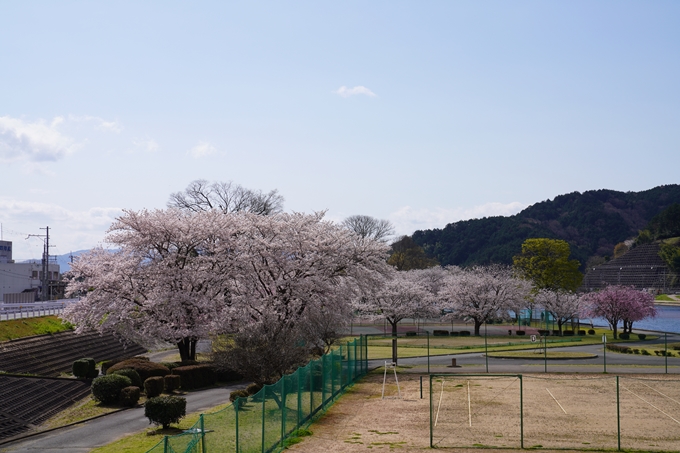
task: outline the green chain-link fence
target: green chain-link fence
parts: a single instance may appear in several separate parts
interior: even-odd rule
[[[367,338],[362,336],[308,364],[295,372],[280,379],[277,383],[263,387],[257,394],[244,398],[239,398],[231,405],[215,413],[203,414],[192,428],[179,435],[167,436],[147,453],[244,453],[257,452],[262,453],[276,451],[283,447],[285,438],[298,428],[305,425],[328,408],[335,398],[343,392],[345,388],[367,372]]]

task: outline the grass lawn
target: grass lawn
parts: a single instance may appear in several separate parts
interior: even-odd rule
[[[0,321],[0,341],[4,341],[31,336],[55,333],[64,331],[71,330],[71,326],[67,324],[62,324],[62,322],[57,316],[45,316],[43,317],[28,318],[4,321]]]
[[[429,336],[429,352],[431,356],[485,351],[485,340],[483,336],[456,337],[450,336]],[[628,340],[614,339],[611,331],[603,328],[596,328],[594,335],[570,337],[548,336],[548,348],[596,344],[600,344],[602,340],[602,335],[606,335],[608,343],[622,343],[638,341],[637,336]],[[488,351],[509,351],[536,348],[537,343],[532,343],[529,336],[487,336]],[[415,337],[399,337],[397,342],[398,356],[404,358],[426,356],[428,352],[428,338],[422,335]],[[379,359],[389,359],[392,355],[392,337],[370,336],[368,343],[368,360]],[[657,339],[657,336],[648,335],[647,340]]]

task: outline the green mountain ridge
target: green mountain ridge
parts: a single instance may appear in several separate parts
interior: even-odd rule
[[[680,203],[680,184],[659,186],[642,192],[622,192],[604,189],[565,194],[531,205],[516,215],[491,217],[461,221],[448,224],[442,229],[418,230],[412,236],[415,243],[422,247],[429,256],[435,258],[443,265],[465,265],[496,263],[511,264],[513,256],[520,252],[522,242],[528,238],[542,237],[565,240],[570,244],[572,256],[580,261],[582,270],[590,257],[611,257],[616,244],[636,237],[639,231],[645,228],[653,217],[674,203]]]

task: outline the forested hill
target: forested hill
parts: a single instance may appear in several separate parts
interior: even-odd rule
[[[674,203],[680,203],[680,184],[660,186],[643,192],[619,192],[611,190],[598,190],[572,193],[558,196],[553,200],[543,201],[530,206],[516,215],[507,217],[500,216],[469,220],[448,224],[443,229],[417,230],[412,237],[415,243],[423,247],[428,255],[439,260],[440,264],[465,266],[473,264],[503,263],[511,264],[513,256],[520,252],[522,243],[526,238],[541,237],[566,240],[571,246],[572,256],[580,261],[582,268],[590,257],[611,257],[615,245],[627,239],[634,238],[654,216]]]

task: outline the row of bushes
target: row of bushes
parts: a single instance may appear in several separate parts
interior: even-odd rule
[[[612,344],[608,344],[606,347],[607,349],[615,352],[631,354],[652,355],[647,349],[634,348],[627,346]],[[674,357],[673,351],[659,350],[653,350],[654,354],[658,356],[662,356]]]
[[[471,332],[466,330],[462,331],[457,331],[439,330],[433,330],[433,336],[470,336]]]

